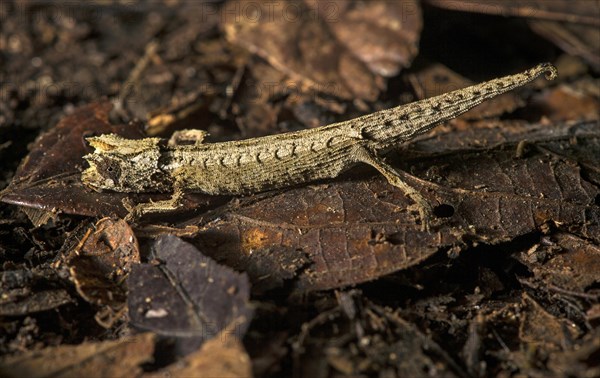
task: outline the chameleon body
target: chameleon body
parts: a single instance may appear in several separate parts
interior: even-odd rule
[[[194,144],[174,145],[157,138],[130,140],[111,134],[87,138],[96,151],[84,157],[91,166],[83,172],[82,181],[94,190],[111,190],[121,192],[174,192],[172,200],[137,205],[137,215],[149,212],[164,211],[176,208],[182,192],[199,192],[217,195],[240,195],[278,189],[322,179],[332,178],[360,163],[371,165],[384,175],[390,183],[402,189],[414,200],[425,207],[418,194],[402,181],[399,174],[379,157],[395,146],[426,132],[441,123],[456,117],[486,100],[524,85],[545,73],[548,80],[557,77],[555,66],[545,63],[520,73],[495,79],[427,99],[366,115],[358,118],[313,129],[236,141],[203,144],[203,132],[197,132]]]

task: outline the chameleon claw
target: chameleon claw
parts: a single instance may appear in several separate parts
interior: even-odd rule
[[[130,198],[127,197],[122,199],[122,204],[124,208],[128,211],[128,213],[124,218],[125,222],[131,223],[136,221],[142,216],[139,212],[139,205],[134,205]]]

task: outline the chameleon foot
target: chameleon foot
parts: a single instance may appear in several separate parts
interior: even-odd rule
[[[415,207],[418,211],[421,223],[421,229],[424,231],[429,231],[436,222],[436,219],[433,214],[433,209],[427,200],[413,187],[404,181],[400,172],[399,172],[373,153],[369,152],[366,148],[361,146],[356,149],[354,155],[357,160],[373,167],[379,171],[388,181],[392,185],[402,190],[406,196],[407,196],[416,203],[411,207]]]

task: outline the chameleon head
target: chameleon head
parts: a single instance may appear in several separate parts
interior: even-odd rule
[[[121,192],[158,192],[171,190],[171,180],[168,174],[161,169],[159,162],[161,154],[161,142],[159,138],[148,138],[137,140],[126,139],[114,134],[106,134],[95,137],[86,138],[95,151],[83,157],[89,164],[89,168],[85,169],[82,175],[83,183],[95,190],[111,190]]]

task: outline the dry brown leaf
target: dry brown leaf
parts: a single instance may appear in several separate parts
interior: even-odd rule
[[[434,212],[443,225],[432,232],[421,232],[411,208],[411,202],[398,190],[388,184],[379,176],[358,180],[341,179],[331,183],[293,189],[272,195],[259,196],[221,210],[216,219],[205,226],[198,239],[204,250],[238,269],[246,270],[255,281],[269,281],[271,271],[258,268],[276,266],[283,256],[306,256],[312,265],[298,264],[298,284],[305,289],[323,289],[359,283],[417,264],[439,250],[459,250],[478,243],[496,244],[553,225],[566,229],[573,229],[590,238],[598,238],[600,211],[595,202],[600,191],[592,179],[599,164],[600,138],[598,125],[593,123],[588,134],[581,134],[582,144],[572,144],[577,128],[572,125],[563,137],[554,137],[553,130],[562,128],[545,125],[541,127],[536,139],[532,138],[522,157],[517,159],[517,143],[492,141],[494,147],[483,150],[472,146],[468,149],[460,150],[450,147],[448,152],[440,152],[462,136],[459,132],[437,142],[438,155],[420,156],[406,151],[397,167],[412,172],[406,179],[422,193],[434,207]],[[580,171],[579,160],[591,173],[591,182]],[[435,145],[436,140],[427,140],[428,144]]]
[[[152,331],[164,337],[174,338],[176,344],[175,348],[178,354],[188,354],[196,350],[201,344],[215,336],[228,327],[231,327],[231,332],[240,338],[244,335],[252,316],[252,310],[249,305],[250,288],[246,274],[240,274],[225,266],[220,265],[204,255],[192,245],[172,235],[160,236],[154,244],[151,263],[135,265],[127,280],[129,289],[128,304],[131,325],[138,329]]]
[[[81,241],[70,253],[66,261],[77,290],[84,300],[100,307],[95,319],[106,328],[110,328],[115,320],[123,313],[127,294],[124,282],[131,269],[132,265],[140,262],[138,241],[126,221],[103,218],[90,228]]]
[[[144,374],[142,378],[180,377],[253,377],[251,361],[243,345],[238,338],[227,330],[224,330],[213,338],[204,343],[201,348],[182,359],[155,373],[148,374]]]
[[[81,158],[88,150],[84,137],[96,134],[115,133],[133,138],[142,136],[140,129],[133,125],[111,125],[108,119],[108,113],[113,106],[106,102],[83,106],[64,118],[54,127],[36,139],[30,152],[20,165],[10,185],[2,195],[3,202],[44,210],[53,213],[63,212],[90,215],[100,211],[106,214],[117,213],[122,206],[114,194],[91,193],[81,185],[80,180],[82,162]]]
[[[571,340],[575,339],[581,334],[581,330],[572,322],[564,318],[557,317],[547,312],[543,307],[527,294],[524,294],[522,306],[524,311],[519,329],[519,337],[521,342],[525,344],[525,349],[528,344],[534,344],[547,351],[565,349]]]
[[[533,98],[532,105],[539,107],[544,109],[544,115],[549,119],[555,122],[560,121],[579,120],[596,120],[600,119],[600,98],[594,96],[586,92],[584,88],[597,85],[592,78],[588,77],[573,83],[561,85],[557,87],[539,94]]]
[[[98,343],[88,342],[75,346],[67,345],[55,347],[49,347],[39,351],[31,351],[20,355],[8,357],[0,360],[0,375],[7,378],[36,377],[102,377],[110,378],[117,377],[132,377],[142,374],[141,364],[153,361],[155,335],[148,333],[113,341],[107,341]]]
[[[572,234],[558,233],[550,237],[546,237],[539,244],[520,254],[519,260],[531,270],[540,286],[554,292],[558,291],[565,294],[586,296],[586,291],[592,288],[594,284],[600,283],[600,248],[596,244]]]
[[[54,127],[47,132],[40,135],[34,143],[28,156],[24,159],[9,186],[1,193],[0,200],[7,203],[43,210],[52,214],[62,213],[92,216],[118,216],[123,217],[128,213],[121,202],[125,198],[132,198],[134,202],[167,197],[158,195],[141,195],[110,192],[95,192],[81,184],[81,174],[83,163],[82,156],[92,150],[88,145],[84,138],[89,136],[110,133],[115,133],[127,138],[137,139],[144,136],[138,124],[111,124],[107,118],[112,106],[108,101],[82,106],[64,118]],[[193,195],[186,198],[188,208],[201,208],[207,205],[223,202],[224,197]]]
[[[412,0],[389,2],[334,1],[326,2],[305,1],[275,2],[263,1],[248,3],[233,0],[226,3],[223,13],[228,16],[223,25],[229,39],[255,53],[289,76],[299,86],[348,100],[360,99],[372,101],[376,99],[384,85],[381,77],[395,75],[403,67],[407,67],[416,55],[422,20],[418,4]]]
[[[65,289],[50,289],[32,293],[28,290],[15,289],[3,291],[0,301],[0,316],[21,316],[33,313],[50,310],[69,303],[73,303],[73,299]]]

